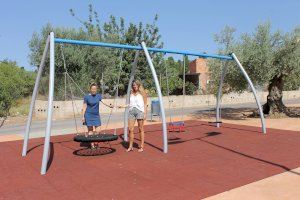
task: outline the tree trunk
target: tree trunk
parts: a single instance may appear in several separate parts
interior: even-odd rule
[[[0,117],[0,128],[3,126],[5,121],[6,121],[7,117],[8,116],[3,116],[5,117]]]
[[[285,105],[284,105],[282,100],[283,94],[283,85],[284,87],[283,75],[279,75],[281,76],[276,76],[271,80],[269,85],[268,88],[268,92],[267,101],[263,106],[263,110],[264,114],[268,114],[272,116],[277,115],[287,114],[288,110]]]

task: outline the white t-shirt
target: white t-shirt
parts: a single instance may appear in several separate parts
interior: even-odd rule
[[[133,94],[130,95],[130,103],[129,105],[130,109],[135,108],[136,108],[141,111],[144,112],[144,100],[142,95],[138,93],[138,94],[135,95]]]

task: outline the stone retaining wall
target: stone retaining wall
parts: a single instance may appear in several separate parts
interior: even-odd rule
[[[212,108],[216,103],[216,99],[214,95],[197,95],[189,96],[185,96],[184,107],[204,107],[206,106]],[[248,92],[245,92],[240,94],[234,93],[227,94],[223,95],[222,100],[222,105],[235,104],[239,104],[255,102],[253,94]],[[54,107],[53,114],[55,118],[63,118],[73,116],[73,110],[72,101],[54,101],[53,105]],[[47,111],[47,101],[37,100],[35,106],[34,113],[36,117],[40,117],[42,118],[46,117]],[[181,108],[182,104],[183,96],[171,96],[169,97],[172,102],[170,105],[171,108]],[[300,98],[300,91],[284,91],[283,97],[285,101],[286,100]],[[76,115],[80,115],[83,101],[81,100],[75,100],[74,103],[74,110]],[[266,101],[267,92],[258,92],[258,96],[262,104]],[[100,107],[101,113],[109,113],[110,109],[102,104]],[[125,98],[116,99],[117,105],[125,105]],[[165,109],[169,109],[168,97],[163,97]],[[107,104],[113,104],[114,99],[104,99],[103,101]],[[150,111],[151,105],[151,100],[158,98],[148,98],[148,108]],[[115,109],[114,112],[123,112],[125,109]]]

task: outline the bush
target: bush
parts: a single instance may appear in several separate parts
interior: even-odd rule
[[[34,85],[35,79],[35,73],[26,71],[22,68],[18,67],[15,62],[6,61],[2,61],[0,64],[0,117],[5,117],[9,115],[9,111],[12,106],[18,99],[29,95],[32,91]]]
[[[186,82],[186,94],[189,95],[194,95],[197,91],[197,87],[191,82]]]

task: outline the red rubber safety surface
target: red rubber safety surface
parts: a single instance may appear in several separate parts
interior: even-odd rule
[[[81,148],[78,143],[73,141],[73,135],[56,136],[51,138],[51,147],[48,172],[45,176],[40,176],[41,159],[44,139],[31,139],[29,145],[29,152],[27,157],[21,157],[22,141],[6,142],[0,143],[0,199],[112,199],[161,199],[165,200],[200,199],[210,196],[283,172],[296,168],[300,166],[300,132],[268,129],[268,135],[262,135],[259,128],[254,127],[223,124],[221,128],[217,128],[205,122],[193,121],[186,121],[186,133],[169,133],[169,154],[161,153],[162,143],[161,125],[146,126],[146,144],[144,153],[138,153],[136,149],[132,152],[126,153],[121,139],[110,143],[116,151],[110,154],[89,157],[73,155],[73,152]]]

